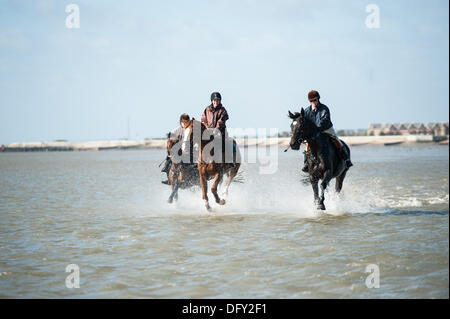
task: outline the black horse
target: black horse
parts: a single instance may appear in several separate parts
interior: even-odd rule
[[[316,125],[305,117],[304,109],[302,108],[300,113],[292,114],[289,110],[289,116],[293,121],[291,125],[292,136],[290,142],[290,147],[294,150],[299,150],[302,143],[305,141],[309,144],[309,151],[305,153],[305,161],[307,161],[309,177],[314,193],[314,199],[317,209],[325,210],[324,199],[325,201],[324,193],[328,185],[332,178],[336,178],[336,182],[335,189],[338,194],[341,191],[344,179],[348,170],[348,168],[344,160],[341,158],[340,153],[330,135],[325,133],[317,133],[317,129]],[[343,142],[342,142],[347,152],[350,159],[350,148]],[[322,180],[320,187],[320,195],[319,197],[318,184],[319,180]]]

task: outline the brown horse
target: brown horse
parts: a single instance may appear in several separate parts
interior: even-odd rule
[[[221,159],[213,153],[221,147],[224,139],[220,138],[220,143],[214,143],[213,136],[214,129],[207,128],[203,123],[192,118],[190,121],[185,121],[183,139],[187,145],[188,141],[191,148],[190,153],[195,145],[199,146],[198,170],[200,179],[200,185],[202,190],[202,194],[206,209],[211,212],[207,194],[208,188],[208,180],[214,179],[211,189],[217,204],[224,205],[226,200],[220,198],[217,192],[218,185],[222,182],[223,176],[226,173],[228,177],[225,183],[225,190],[223,195],[227,195],[230,184],[239,171],[240,163],[240,154],[235,141],[233,139],[233,147],[232,160],[226,159],[226,153],[222,152]],[[215,154],[221,154],[220,150]],[[222,150],[227,149],[223,146]]]

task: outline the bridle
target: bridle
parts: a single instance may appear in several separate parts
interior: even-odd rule
[[[299,133],[296,135],[298,135],[295,141],[296,142],[300,144],[300,145],[304,143],[305,141],[306,143],[306,140],[303,135],[304,127],[303,129],[304,123],[299,123],[301,124],[301,128]],[[302,135],[303,137],[303,138],[301,137]]]

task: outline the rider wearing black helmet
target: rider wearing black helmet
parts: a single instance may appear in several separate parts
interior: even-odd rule
[[[220,92],[213,92],[210,97],[211,103],[209,106],[207,106],[202,114],[201,121],[207,128],[215,128],[219,129],[223,136],[225,136],[226,126],[226,122],[229,118],[227,111],[224,107],[221,102],[222,98]]]
[[[210,95],[211,104],[207,106],[202,114],[201,121],[207,128],[213,128],[219,130],[222,138],[222,152],[225,153],[225,143],[228,143],[228,135],[226,129],[226,122],[229,118],[227,111],[221,102],[223,98],[219,92],[214,92]],[[233,162],[229,163],[234,167],[235,165],[233,157]],[[235,147],[233,143],[233,152],[235,152]]]

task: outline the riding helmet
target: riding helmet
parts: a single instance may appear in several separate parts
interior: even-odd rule
[[[222,98],[221,99],[221,94],[218,92],[213,92],[211,95],[211,101],[215,99],[217,99],[221,100]]]
[[[316,98],[320,99],[320,97],[319,92],[315,90],[311,90],[308,94],[308,100],[310,101]]]

